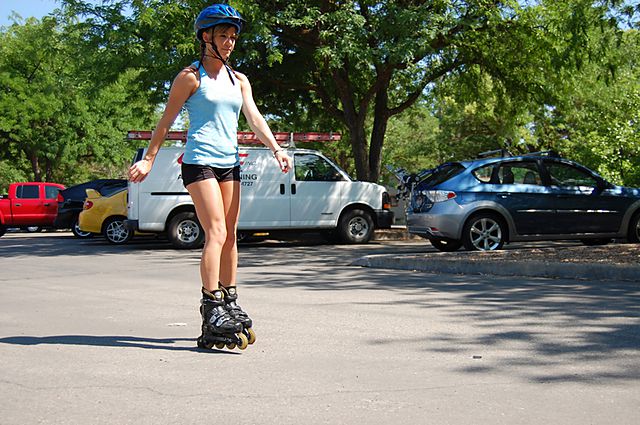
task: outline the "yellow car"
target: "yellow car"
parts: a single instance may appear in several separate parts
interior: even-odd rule
[[[133,230],[127,228],[123,223],[127,218],[127,195],[128,191],[126,188],[107,196],[103,196],[94,189],[86,189],[87,197],[84,203],[82,212],[80,213],[78,223],[80,230],[96,234],[102,234],[111,244],[123,244],[129,241],[133,236]]]

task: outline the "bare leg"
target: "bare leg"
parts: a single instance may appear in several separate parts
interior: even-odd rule
[[[205,232],[205,243],[203,248],[200,266],[200,271],[203,287],[212,292],[218,289],[218,284],[220,277],[220,261],[223,247],[227,238],[225,220],[225,208],[219,183],[214,179],[208,179],[189,184],[187,188],[192,198],[199,221]]]
[[[222,249],[220,260],[220,265],[219,280],[224,286],[235,285],[236,281],[238,256],[237,245],[237,237],[236,232],[240,206],[240,182],[236,181],[226,181],[219,184],[223,202],[226,228],[226,237]]]

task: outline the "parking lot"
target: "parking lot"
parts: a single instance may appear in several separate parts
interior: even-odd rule
[[[363,245],[327,245],[316,242],[272,242],[240,246],[240,303],[253,317],[258,341],[246,350],[199,350],[194,347],[199,330],[199,251],[174,251],[167,243],[143,238],[124,246],[112,246],[100,239],[75,240],[69,232],[39,234],[13,233],[0,238],[0,417],[3,424],[48,423],[143,424],[224,422],[234,424],[470,424],[635,424],[640,411],[640,287],[637,282],[533,278],[417,272],[352,266],[353,261],[366,255],[382,254],[399,257],[436,252],[423,241],[384,241]]]

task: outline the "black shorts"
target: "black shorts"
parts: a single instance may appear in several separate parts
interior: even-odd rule
[[[182,163],[181,168],[183,183],[185,187],[192,183],[208,179],[215,178],[218,182],[233,181],[240,181],[240,165],[230,168],[221,168],[203,165],[190,164]]]

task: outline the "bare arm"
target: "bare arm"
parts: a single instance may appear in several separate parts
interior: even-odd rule
[[[240,73],[235,72],[236,76],[240,82],[242,91],[243,101],[242,111],[251,129],[256,135],[260,141],[272,151],[282,171],[287,172],[293,165],[293,161],[278,144],[266,121],[258,109],[253,98],[251,86],[247,77]]]
[[[198,88],[198,80],[195,73],[188,68],[181,71],[175,78],[170,91],[169,97],[162,116],[157,125],[152,135],[149,146],[144,158],[131,166],[129,170],[129,179],[133,182],[140,182],[144,180],[151,170],[154,161],[158,151],[162,145],[172,124],[175,120],[184,104],[191,95]]]

